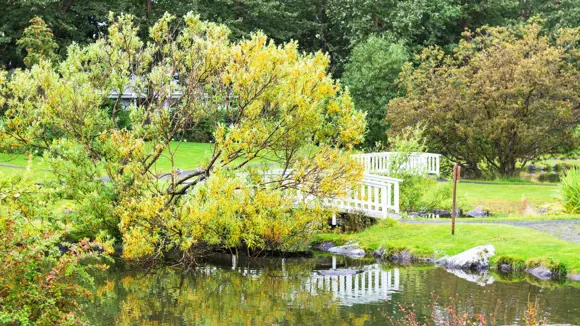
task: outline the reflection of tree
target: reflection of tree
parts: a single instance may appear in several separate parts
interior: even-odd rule
[[[171,325],[176,324],[197,325],[244,324],[254,325],[271,324],[314,325],[318,324],[353,325],[362,324],[366,318],[357,319],[353,316],[342,315],[337,302],[333,300],[330,293],[319,292],[315,295],[310,294],[302,286],[305,277],[310,276],[290,273],[291,277],[285,277],[280,270],[266,270],[254,275],[250,272],[245,275],[237,271],[210,268],[198,270],[191,276],[165,267],[152,273],[146,274],[132,272],[123,274],[111,281],[112,273],[97,275],[97,279],[103,278],[102,284],[98,289],[96,307],[88,312],[89,317],[94,323],[125,325],[140,324]],[[294,266],[287,266],[292,271]]]

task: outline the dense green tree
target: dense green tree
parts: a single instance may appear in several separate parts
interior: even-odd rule
[[[22,65],[23,57],[16,44],[16,40],[20,38],[30,19],[37,15],[44,19],[53,32],[61,50],[60,55],[64,58],[67,46],[74,42],[87,45],[107,32],[107,16],[109,12],[128,13],[135,16],[135,22],[139,27],[139,36],[147,39],[149,27],[167,11],[180,17],[191,11],[199,14],[203,19],[225,24],[232,30],[231,38],[235,40],[240,39],[260,30],[273,39],[280,43],[296,39],[304,50],[313,52],[321,48],[321,38],[316,37],[324,25],[319,19],[321,9],[319,4],[304,0],[281,1],[277,0],[224,0],[212,1],[202,0],[192,1],[170,0],[155,1],[143,0],[90,0],[86,1],[72,0],[52,0],[22,1],[10,0],[0,15],[0,44],[5,45],[0,48],[1,59],[0,63],[10,68]]]
[[[409,59],[408,51],[402,42],[394,42],[382,37],[371,36],[364,42],[356,46],[353,50],[349,61],[345,67],[343,78],[344,83],[348,86],[357,109],[367,113],[367,133],[365,137],[365,146],[371,147],[378,143],[386,144],[387,123],[385,118],[388,101],[396,96],[398,92],[396,81],[404,63]]]
[[[521,12],[525,19],[534,16],[539,16],[545,19],[546,21],[544,25],[547,29],[553,30],[564,27],[575,27],[580,26],[580,0],[529,0],[527,1],[521,1]]]
[[[16,43],[26,52],[26,56],[23,61],[29,67],[37,63],[41,60],[56,60],[55,50],[59,47],[54,40],[53,33],[43,20],[39,17],[35,17],[30,20],[31,25],[25,29],[23,35]]]
[[[579,120],[578,116],[580,106],[579,89],[577,81],[580,76],[578,68],[580,29],[561,29],[553,38],[542,34],[541,24],[532,23],[511,29],[503,27],[485,27],[473,33],[466,32],[456,51],[448,56],[440,48],[432,47],[425,49],[419,58],[420,63],[417,68],[408,63],[402,71],[401,85],[406,94],[389,102],[388,117],[395,132],[422,121],[427,127],[426,133],[432,150],[438,151],[476,172],[484,167],[493,174],[509,177],[515,174],[517,165],[553,152],[564,144],[574,141],[574,130]]]

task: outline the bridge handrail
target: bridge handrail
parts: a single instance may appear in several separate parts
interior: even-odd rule
[[[353,157],[364,166],[365,172],[386,173],[392,172],[393,166],[393,159],[398,155],[408,155],[407,160],[397,167],[403,170],[413,172],[424,172],[436,175],[440,175],[440,160],[441,154],[415,152],[406,154],[395,152],[380,152],[376,153],[368,153],[354,154]]]

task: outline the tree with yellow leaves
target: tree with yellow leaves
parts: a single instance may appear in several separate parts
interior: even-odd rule
[[[182,23],[167,14],[149,30],[151,40],[146,43],[139,38],[132,16],[111,16],[108,37],[85,47],[71,45],[66,59],[55,69],[44,61],[28,70],[18,70],[8,79],[0,77],[0,100],[8,107],[2,126],[2,146],[43,151],[60,184],[66,185],[63,196],[76,201],[75,228],[95,234],[103,231],[124,241],[127,258],[160,257],[173,250],[180,252],[182,258],[192,258],[203,244],[254,249],[287,248],[311,233],[326,216],[317,198],[340,196],[362,177],[362,168],[349,156],[353,146],[362,141],[365,126],[364,115],[354,109],[349,94],[327,74],[329,58],[321,53],[300,54],[295,43],[276,45],[260,32],[238,43],[229,42],[229,31],[225,26],[201,21],[196,15],[186,15]],[[201,168],[180,173],[174,163],[175,139],[207,118],[217,122],[213,153]],[[171,161],[172,171],[157,171],[154,166],[164,156]],[[123,106],[122,93],[134,93],[134,102]],[[130,127],[124,127],[119,122],[119,114],[129,115]],[[276,176],[265,173],[268,169],[280,169]]]

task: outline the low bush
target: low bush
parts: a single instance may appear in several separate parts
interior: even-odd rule
[[[543,173],[538,176],[538,181],[541,182],[546,182],[555,183],[560,182],[560,175],[556,173]]]
[[[403,178],[403,182],[400,191],[400,205],[402,211],[411,212],[428,212],[434,209],[442,209],[449,210],[452,206],[452,183],[448,182],[445,183],[439,182],[432,178],[420,175],[412,175],[408,174],[397,177]],[[458,205],[460,208],[463,199],[459,197]]]
[[[340,218],[338,222],[341,227],[341,232],[360,232],[365,229],[377,223],[377,220],[373,218],[365,216],[364,214],[356,213],[350,214],[341,214]]]
[[[532,259],[534,258],[526,260],[525,268],[534,268],[540,266],[542,266],[548,269],[555,275],[559,278],[564,278],[567,274],[568,270],[565,264],[557,260],[551,259]]]
[[[62,239],[62,233],[57,226],[49,221],[51,193],[30,182],[26,175],[4,178],[0,175],[0,256],[2,260],[0,267],[0,325],[83,325],[86,321],[82,312],[83,299],[90,297],[93,280],[88,272],[93,268],[106,268],[97,262],[105,256],[104,252],[111,252],[111,245],[90,242],[87,238],[75,243],[65,243]]]
[[[526,267],[526,262],[522,260],[507,256],[499,256],[495,262],[495,266],[498,270],[503,265],[508,265],[514,271],[521,271],[525,269]]]

